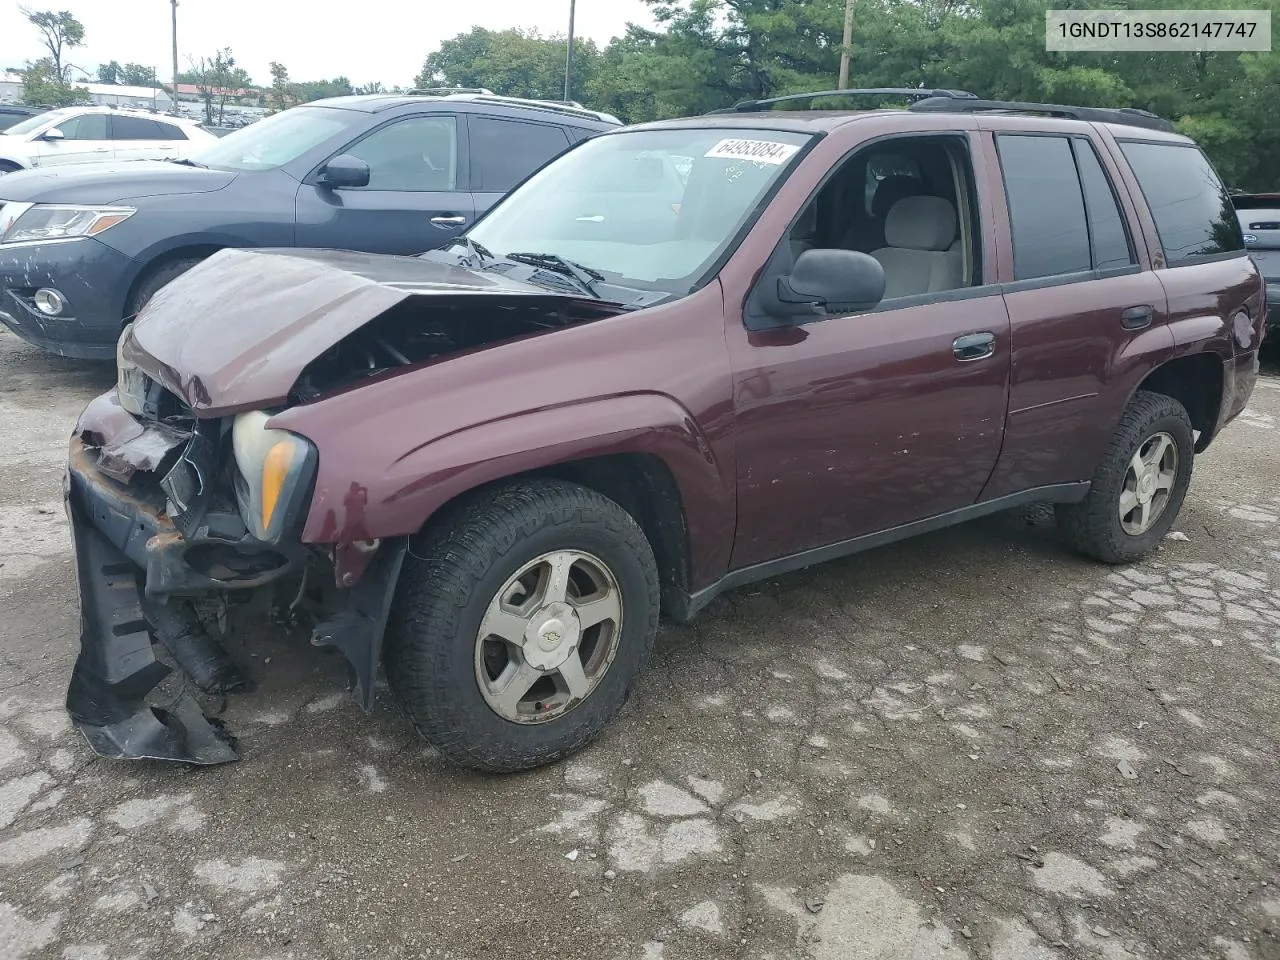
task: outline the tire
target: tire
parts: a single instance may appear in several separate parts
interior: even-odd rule
[[[560,760],[590,742],[624,706],[653,649],[659,614],[659,578],[651,546],[634,519],[615,502],[591,490],[566,482],[539,479],[506,483],[465,498],[415,541],[402,571],[386,632],[385,661],[388,683],[418,733],[446,757],[462,766],[490,772],[515,772]],[[591,689],[579,700],[558,672],[540,678],[515,711],[532,711],[512,719],[500,713],[491,688],[482,689],[482,675],[495,683],[508,675],[497,668],[506,656],[506,671],[518,670],[518,661],[545,656],[529,639],[523,648],[479,633],[503,595],[524,597],[537,610],[528,621],[538,642],[560,643],[561,625],[544,637],[538,630],[551,587],[524,589],[512,579],[547,556],[580,556],[565,568],[571,593],[583,596],[579,582],[613,584],[618,619],[574,633],[569,656],[595,676]],[[545,708],[555,718],[541,720]],[[599,658],[604,667],[588,668]],[[564,699],[553,710],[551,700]]]
[[[202,258],[184,258],[168,262],[154,269],[143,278],[130,299],[126,312],[126,317],[132,317],[142,310],[155,293],[183,273],[200,263]]]
[[[1080,503],[1056,505],[1058,527],[1070,545],[1079,552],[1110,565],[1134,562],[1153,551],[1176,520],[1190,483],[1194,456],[1194,439],[1188,413],[1179,402],[1163,394],[1139,391],[1121,418],[1108,449],[1094,475],[1089,495]],[[1148,460],[1156,453],[1155,442],[1163,443],[1162,438],[1169,438],[1176,453],[1176,463],[1160,475],[1173,477],[1163,502],[1148,492],[1152,511],[1158,501],[1162,504],[1145,529],[1137,533],[1140,513],[1129,513],[1130,521],[1121,520],[1122,496],[1128,492],[1130,504],[1138,494],[1130,468],[1134,457],[1146,450]]]

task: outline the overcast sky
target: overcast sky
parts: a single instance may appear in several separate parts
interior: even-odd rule
[[[344,75],[357,85],[377,80],[389,86],[411,84],[425,56],[445,40],[478,24],[495,30],[512,27],[537,28],[545,35],[567,30],[569,0],[306,0],[179,0],[179,67],[188,70],[188,56],[208,55],[227,45],[258,84],[270,83],[269,62],[282,61],[294,80],[312,80]],[[86,28],[86,46],[64,55],[64,60],[95,73],[97,64],[113,60],[155,66],[163,81],[171,75],[170,0],[33,0],[25,5],[35,9],[69,9]],[[652,24],[642,0],[577,0],[575,33],[603,43],[623,32],[628,21]],[[24,19],[15,0],[0,0],[0,68],[19,66],[42,55],[38,33]]]

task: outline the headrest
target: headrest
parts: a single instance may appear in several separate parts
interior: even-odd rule
[[[884,218],[896,202],[904,198],[920,194],[922,189],[921,181],[917,177],[895,174],[887,177],[878,183],[873,193],[871,203],[871,213],[873,217]]]
[[[955,210],[948,201],[938,197],[926,196],[916,196],[899,200],[890,210],[885,223],[885,241],[890,247],[932,251],[943,251],[950,247],[956,236],[957,220]]]

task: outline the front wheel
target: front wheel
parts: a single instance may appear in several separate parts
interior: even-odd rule
[[[1109,564],[1133,562],[1152,552],[1176,520],[1190,483],[1194,454],[1194,440],[1190,421],[1184,406],[1166,395],[1140,391],[1127,409],[1094,476],[1088,497],[1078,504],[1058,504],[1056,511],[1059,527],[1070,544],[1084,554]]]
[[[415,542],[403,569],[386,636],[387,680],[418,732],[447,757],[465,766],[497,773],[535,767],[564,757],[592,740],[626,702],[654,644],[659,610],[658,574],[651,547],[637,523],[616,502],[583,487],[554,480],[529,480],[501,485],[465,499]]]

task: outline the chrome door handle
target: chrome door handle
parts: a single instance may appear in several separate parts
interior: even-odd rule
[[[453,226],[465,224],[467,219],[465,216],[437,216],[431,218],[430,223],[441,226]]]
[[[953,342],[953,355],[961,362],[970,362],[987,358],[993,355],[995,348],[995,335],[987,331],[965,335],[957,338]]]

